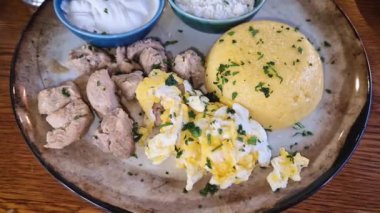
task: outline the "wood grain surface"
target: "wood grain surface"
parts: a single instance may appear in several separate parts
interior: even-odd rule
[[[9,94],[9,75],[12,56],[22,30],[31,16],[31,11],[19,0],[0,0],[0,213],[7,212],[103,212],[84,200],[61,185],[40,165],[25,143],[16,124],[12,110]],[[366,133],[358,149],[340,174],[318,192],[308,199],[294,207],[287,210],[289,212],[380,212],[380,0],[336,0],[352,21],[362,38],[368,53],[372,70],[374,90],[372,113]]]

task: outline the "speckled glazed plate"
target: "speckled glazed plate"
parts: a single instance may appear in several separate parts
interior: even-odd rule
[[[325,93],[321,102],[316,110],[302,122],[304,126],[315,134],[309,137],[293,136],[298,131],[291,128],[269,133],[269,142],[273,148],[273,155],[277,155],[281,146],[293,151],[299,151],[310,159],[310,166],[302,171],[302,181],[297,183],[290,182],[288,188],[273,194],[265,179],[271,169],[256,169],[248,181],[225,190],[220,190],[212,197],[202,197],[198,192],[207,180],[200,181],[190,193],[183,193],[185,182],[184,171],[174,168],[173,160],[168,160],[161,166],[152,166],[139,149],[137,159],[120,160],[100,151],[93,145],[89,143],[88,136],[62,150],[44,149],[46,133],[49,129],[47,122],[37,112],[37,93],[44,88],[57,85],[62,81],[75,78],[76,73],[59,66],[66,61],[70,49],[80,46],[83,42],[70,33],[55,17],[52,6],[52,1],[48,1],[36,12],[23,34],[14,57],[10,80],[12,101],[17,121],[27,143],[35,155],[51,174],[66,186],[94,204],[113,212],[131,211],[136,212],[236,212],[279,211],[297,203],[311,195],[331,179],[343,166],[357,146],[366,126],[371,104],[371,77],[365,51],[359,38],[349,21],[333,1],[327,0],[269,0],[255,19],[268,19],[282,21],[300,29],[313,43],[324,59]],[[193,46],[206,54],[219,35],[202,33],[191,29],[174,16],[171,10],[168,6],[161,19],[149,36],[161,37],[162,41],[178,40],[177,44],[167,47],[174,54]],[[324,45],[325,40],[332,46]]]

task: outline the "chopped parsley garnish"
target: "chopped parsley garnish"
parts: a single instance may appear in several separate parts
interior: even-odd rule
[[[252,145],[256,145],[257,141],[258,140],[256,136],[251,136],[253,137],[250,137],[247,141],[248,144]]]
[[[207,142],[210,146],[211,142],[211,134],[207,134]]]
[[[218,131],[218,132],[220,135],[223,134],[223,129],[219,128]]]
[[[182,150],[176,146],[175,145],[176,157],[176,158],[180,158],[183,153],[183,150]]]
[[[260,31],[256,29],[251,26],[250,25],[249,29],[248,29],[252,36],[255,37],[259,32]]]
[[[139,127],[137,122],[135,122],[134,121],[132,130],[133,138],[134,142],[136,143],[141,139],[143,135],[140,133],[139,132]]]
[[[303,130],[302,132],[298,132],[293,135],[294,138],[295,136],[300,135],[304,137],[311,136],[314,134],[312,132],[307,130]]]
[[[234,114],[236,113],[234,109],[230,108],[227,108],[226,112],[227,110],[227,113]]]
[[[172,74],[168,75],[170,76],[165,80],[165,85],[168,86],[174,86],[178,84],[178,82],[177,82]]]
[[[283,79],[284,78],[280,76],[274,66],[275,66],[275,62],[271,61],[267,62],[265,66],[263,66],[264,73],[270,78],[274,77],[274,76],[280,79],[280,83],[282,83]]]
[[[219,42],[220,43],[224,42],[224,39],[220,39]]]
[[[66,97],[70,97],[71,96],[69,90],[66,88],[62,88],[62,91],[61,91],[64,96]]]
[[[191,110],[188,112],[188,115],[189,117],[194,119],[196,116],[195,112]]]
[[[219,145],[213,149],[212,148],[212,152],[214,152],[219,149],[224,145],[222,144]]]
[[[233,45],[234,44],[238,42],[236,40],[232,40]]]
[[[257,41],[256,45],[263,44],[264,44],[264,42],[261,37],[258,42]]]
[[[257,52],[258,57],[259,55],[258,60],[261,60],[264,56],[265,55],[261,52]]]
[[[158,64],[153,64],[152,67],[152,69],[161,69],[162,68],[161,63],[156,63]]]
[[[193,137],[198,138],[201,134],[202,132],[200,128],[193,123],[195,122],[190,122],[186,124],[185,124],[183,128],[182,127],[183,132],[184,130],[188,130],[192,135]]]
[[[272,92],[274,91],[270,90],[269,85],[267,85],[263,82],[259,82],[257,86],[255,87],[255,91],[258,92],[262,92],[266,98],[269,98],[270,96],[270,94],[274,93]]]
[[[165,123],[160,125],[159,127],[160,129],[168,126],[172,126],[174,124],[171,122],[167,122]]]
[[[228,61],[231,63],[227,64],[220,64],[217,70],[216,81],[212,83],[217,86],[220,91],[223,92],[223,88],[225,84],[229,82],[229,77],[239,74],[239,72],[232,72],[229,70],[231,67],[235,67],[240,66],[239,64],[230,60]]]
[[[200,194],[205,197],[209,194],[212,196],[213,195],[219,190],[219,187],[216,185],[212,185],[214,184],[207,183],[205,187],[199,191]]]
[[[218,95],[217,97],[216,92],[213,92],[209,93],[205,94],[205,95],[209,100],[211,102],[219,102],[220,101]]]
[[[211,160],[208,158],[206,158],[206,165],[209,169],[213,169],[212,168]]]
[[[323,44],[325,48],[326,46],[327,48],[332,46],[331,45],[329,42],[325,41],[324,42]]]
[[[294,124],[293,129],[300,130],[300,129],[304,129],[305,127],[302,123],[298,122]]]
[[[237,98],[238,94],[237,92],[233,92],[232,95],[232,100],[235,100]]]
[[[179,42],[176,40],[169,40],[171,41],[166,41],[164,44],[165,47],[171,45],[173,45]]]
[[[231,31],[227,33],[228,35],[232,36],[236,33],[233,31]]]
[[[243,128],[241,124],[238,125],[237,133],[240,135],[246,135],[246,132]]]
[[[294,165],[294,157],[296,156],[297,152],[293,152],[295,153],[290,153],[286,156]]]
[[[302,47],[298,47],[297,49],[300,54],[304,53],[303,52],[303,48]]]

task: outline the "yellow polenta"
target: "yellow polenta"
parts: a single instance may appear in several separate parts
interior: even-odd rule
[[[301,120],[314,110],[320,101],[323,93],[323,67],[319,54],[305,36],[296,29],[285,24],[271,21],[255,21],[240,25],[226,32],[214,45],[207,59],[206,85],[208,90],[216,93],[224,103],[229,104],[233,102],[238,102],[250,110],[254,118],[267,128],[277,129],[290,126]]]

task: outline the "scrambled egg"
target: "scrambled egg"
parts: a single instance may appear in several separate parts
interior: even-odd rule
[[[282,188],[286,188],[289,178],[295,181],[300,181],[301,179],[300,175],[301,169],[308,166],[309,162],[307,158],[301,156],[300,153],[292,154],[287,153],[283,147],[280,151],[280,156],[276,157],[271,160],[271,165],[273,166],[274,170],[267,176],[267,180],[271,187],[273,191]]]
[[[247,180],[257,163],[261,166],[268,166],[271,158],[271,151],[267,139],[266,133],[262,126],[251,118],[247,109],[238,104],[233,104],[232,109],[220,103],[210,103],[207,97],[203,96],[201,92],[193,89],[189,82],[184,81],[172,73],[167,73],[155,69],[151,74],[140,83],[136,91],[136,96],[145,113],[145,124],[147,129],[152,131],[156,119],[152,108],[156,102],[161,104],[165,111],[160,115],[161,123],[158,134],[146,140],[145,151],[148,158],[155,164],[159,164],[171,156],[175,156],[178,168],[185,168],[187,175],[187,181],[186,190],[191,190],[194,184],[206,174],[211,173],[210,183],[218,186],[223,189]]]

